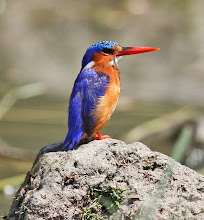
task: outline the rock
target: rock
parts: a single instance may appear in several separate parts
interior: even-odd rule
[[[125,219],[204,219],[204,177],[196,172],[184,166],[165,155],[157,152],[153,152],[147,147],[141,143],[137,143],[127,144],[121,141],[112,139],[107,139],[99,141],[93,141],[83,145],[72,151],[64,152],[62,148],[62,143],[57,143],[43,148],[39,153],[35,161],[32,169],[28,174],[24,182],[17,193],[9,213],[6,218],[10,220],[23,219],[33,219],[37,220],[46,219],[108,219],[112,220]]]

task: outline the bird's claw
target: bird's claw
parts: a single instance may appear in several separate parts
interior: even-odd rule
[[[101,135],[100,133],[96,133],[92,138],[92,140],[100,140],[110,138],[110,136],[106,135]]]
[[[101,135],[100,133],[96,133],[96,135],[95,133],[93,137],[88,137],[87,135],[80,140],[83,142],[87,142],[95,140],[101,140],[106,139],[111,137],[107,135]]]

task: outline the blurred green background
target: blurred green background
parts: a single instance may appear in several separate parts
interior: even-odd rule
[[[122,90],[118,105],[114,114],[102,133],[128,142],[141,140],[151,148],[169,155],[175,155],[175,146],[179,147],[179,136],[185,121],[190,119],[192,131],[189,137],[188,145],[179,161],[200,172],[204,166],[204,153],[203,149],[204,137],[204,125],[202,117],[204,110],[203,98],[204,94],[204,24],[204,1],[198,0],[167,1],[163,0],[89,0],[85,1],[81,0],[74,1],[68,0],[44,0],[26,1],[0,0],[0,159],[0,215],[4,215],[8,212],[12,199],[12,190],[7,185],[17,186],[22,180],[19,175],[24,175],[31,167],[36,154],[44,146],[64,139],[67,131],[67,111],[69,96],[75,79],[80,70],[81,60],[86,49],[91,45],[102,40],[110,40],[119,42],[121,46],[146,46],[159,47],[161,51],[126,57],[121,60],[119,66],[121,72]],[[175,122],[176,127],[167,126]],[[138,137],[139,131],[143,133]]]

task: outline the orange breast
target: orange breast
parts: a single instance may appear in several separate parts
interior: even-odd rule
[[[95,128],[93,132],[93,134],[100,132],[110,118],[110,117],[115,109],[120,93],[120,79],[118,73],[120,72],[113,67],[111,66],[110,66],[105,69],[107,70],[102,72],[106,72],[109,77],[110,81],[104,96],[100,98],[100,99],[96,107],[96,109],[94,112],[94,114],[96,118],[96,123]],[[97,67],[97,71],[101,71],[98,69]]]

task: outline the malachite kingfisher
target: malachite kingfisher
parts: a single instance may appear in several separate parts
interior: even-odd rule
[[[122,56],[143,53],[157,50],[160,48],[144,47],[121,47],[118,43],[110,41],[101,41],[88,48],[83,58],[80,72],[75,81],[69,103],[69,113],[68,124],[69,130],[63,144],[64,149],[68,151],[77,146],[82,139],[90,140],[95,139],[99,140],[110,137],[106,135],[100,135],[99,133],[107,123],[116,106],[120,93],[120,72],[118,68],[118,61]]]

